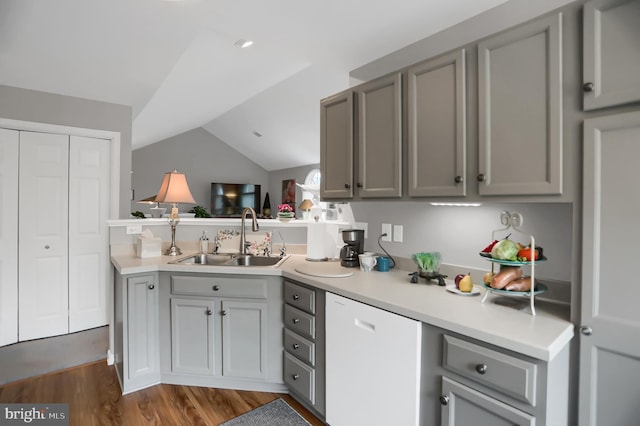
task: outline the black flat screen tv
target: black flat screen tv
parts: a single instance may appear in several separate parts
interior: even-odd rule
[[[211,183],[211,213],[213,217],[240,217],[244,208],[249,207],[253,208],[257,214],[261,213],[260,207],[261,205],[261,186],[257,184],[216,183]]]

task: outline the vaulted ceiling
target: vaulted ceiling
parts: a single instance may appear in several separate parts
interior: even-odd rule
[[[201,126],[267,170],[274,170],[319,162],[319,99],[350,86],[349,71],[505,2],[506,0],[185,0],[0,0],[0,84],[133,106],[132,149],[157,142]],[[252,40],[255,44],[245,49],[234,46],[239,39]]]

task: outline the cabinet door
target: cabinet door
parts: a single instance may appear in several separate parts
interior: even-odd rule
[[[20,163],[19,181],[20,189],[19,210],[20,214],[19,229],[19,340],[28,340],[68,333],[68,145],[69,136],[63,135],[29,132],[20,132]]]
[[[267,303],[237,300],[222,300],[222,317],[223,376],[232,377],[264,379],[266,375],[267,360],[266,349],[267,330],[266,326],[267,316]]]
[[[69,332],[75,332],[108,324],[107,306],[109,302],[107,280],[109,276],[109,237],[107,223],[110,205],[110,144],[109,140],[71,136],[69,154]]]
[[[640,49],[639,45],[640,35],[640,3],[636,0],[594,0],[585,3],[583,16],[584,22],[584,45],[583,66],[584,110],[591,110],[604,107],[640,101]]]
[[[562,14],[557,14],[487,39],[478,44],[479,78],[479,195],[511,195],[562,194],[562,117],[561,30]]]
[[[159,347],[158,304],[159,296],[156,284],[157,280],[155,274],[140,276],[135,276],[127,279],[127,361],[126,374],[130,382],[129,388],[135,388],[144,386],[159,380]]]
[[[6,345],[17,342],[18,338],[18,192],[18,156],[19,134],[16,130],[0,129],[0,346]]]
[[[213,299],[189,299],[171,298],[171,354],[172,372],[179,373],[212,375],[216,373],[215,368],[214,338],[217,333],[214,324],[215,312]]]
[[[584,120],[584,162],[582,290],[580,352],[579,419],[581,425],[622,425],[637,424],[640,393],[640,327],[637,302],[640,298],[640,287],[629,272],[638,261],[633,249],[640,238],[640,229],[634,219],[640,209],[640,194],[632,172],[640,168],[640,111]]]
[[[465,51],[463,49],[439,58],[408,68],[408,131],[409,149],[408,156],[409,196],[466,196],[466,181],[465,70]]]
[[[536,424],[534,417],[475,390],[447,378],[442,377],[442,393],[440,400],[442,405],[441,414],[441,426],[464,426],[468,425],[481,426],[511,426],[515,425],[524,426],[532,426]]]
[[[358,195],[363,198],[376,197],[401,197],[402,183],[402,118],[401,73],[396,73],[359,86],[357,90],[358,102],[358,177],[356,185],[358,189]]]
[[[354,147],[353,140],[353,95],[352,91],[346,91],[321,101],[320,135],[321,191],[321,198],[353,198],[353,151]]]

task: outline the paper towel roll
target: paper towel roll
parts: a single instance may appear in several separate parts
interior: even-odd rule
[[[317,223],[309,223],[307,227],[307,254],[306,258],[310,260],[315,260],[319,261],[323,260],[327,260],[327,254],[326,250],[327,244],[327,225],[322,222]]]

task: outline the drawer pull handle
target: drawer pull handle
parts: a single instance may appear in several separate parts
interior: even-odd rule
[[[293,374],[292,376],[293,380],[297,380],[299,379],[299,375],[297,374]]]
[[[486,364],[477,364],[475,368],[478,373],[482,375],[483,375],[486,373],[487,369],[488,368]]]
[[[440,403],[444,406],[448,405],[449,401],[449,397],[445,395],[441,395],[439,398]]]
[[[295,350],[299,349],[300,345],[296,343],[295,343],[292,345],[294,350]]]
[[[299,318],[295,318],[292,320],[293,324],[297,324],[301,321],[300,320]]]
[[[219,291],[219,287],[218,285],[214,285],[212,288],[213,291]]]
[[[211,309],[207,309],[206,314],[206,315],[210,316],[212,315],[212,311]]]
[[[299,300],[300,298],[301,297],[297,294],[295,294],[292,296],[293,300]]]
[[[153,290],[155,288],[154,284],[150,284],[149,286],[148,284],[148,289],[151,290]]]

